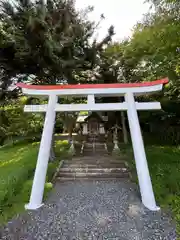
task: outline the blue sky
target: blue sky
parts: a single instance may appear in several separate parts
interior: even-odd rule
[[[101,14],[103,13],[105,17],[105,19],[101,25],[101,27],[98,31],[98,38],[101,39],[107,33],[107,29],[110,25],[114,25],[115,27],[116,36],[114,38],[115,40],[119,40],[129,36],[131,36],[132,28],[136,23],[138,21],[142,19],[144,13],[145,14],[149,9],[150,5],[146,3],[144,3],[144,0],[110,0],[112,1],[104,0],[76,0],[76,7],[79,8],[84,8],[89,5],[94,6],[95,8],[94,12],[89,16],[92,20],[94,20],[98,22],[99,19]]]

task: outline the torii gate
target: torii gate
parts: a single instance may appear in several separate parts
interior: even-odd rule
[[[160,209],[156,204],[149,172],[140,126],[138,117],[137,110],[157,110],[162,108],[159,102],[144,102],[140,103],[135,101],[134,97],[162,90],[163,85],[168,83],[168,79],[157,80],[152,82],[136,83],[95,84],[65,85],[27,85],[22,83],[18,83],[17,86],[21,88],[24,94],[42,97],[40,96],[48,97],[48,104],[42,105],[27,105],[23,108],[25,112],[46,112],[46,114],[42,136],[39,151],[32,189],[29,203],[24,208],[34,210],[42,206],[42,202],[47,169],[49,160],[52,137],[55,120],[56,112],[89,111],[127,111],[128,118],[135,160],[142,202],[149,210],[156,211]],[[57,104],[58,96],[64,96],[83,97],[87,96],[87,104]],[[95,103],[95,97],[100,96],[106,97],[109,96],[124,96],[126,101],[119,103]]]

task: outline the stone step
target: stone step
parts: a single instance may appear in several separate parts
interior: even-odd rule
[[[85,148],[87,149],[83,149],[83,154],[87,152],[102,152],[103,151],[107,153],[107,150],[104,148],[99,149],[93,148],[95,149],[91,148]]]
[[[91,163],[76,163],[72,162],[74,163],[65,163],[63,164],[63,168],[126,168],[126,164],[122,163],[93,163],[95,162]]]
[[[128,172],[108,173],[110,172],[104,173],[106,172],[101,173],[97,172],[59,172],[57,176],[58,177],[69,177],[80,178],[84,177],[91,178],[98,178],[96,177],[101,178],[127,178],[129,177],[129,173]]]
[[[88,173],[86,172],[91,173],[111,173],[128,172],[127,168],[99,168],[79,167],[74,168],[70,167],[64,167],[60,169],[59,174],[66,172],[72,173],[76,172],[75,173],[81,172]]]
[[[84,148],[88,148],[86,149],[91,148],[105,148],[105,144],[98,145],[94,144],[96,145],[91,144],[93,145],[84,145]]]
[[[104,155],[101,159],[103,160],[101,161],[107,161],[105,160],[110,161],[115,161],[113,160],[118,161],[124,161],[128,158],[119,156],[117,157],[112,157],[112,156],[107,154],[104,158]],[[95,156],[90,157],[92,156],[84,156],[84,155],[80,157],[73,157],[73,159],[69,161],[80,160],[84,160],[89,159],[87,160],[92,159],[93,161],[94,157]],[[97,155],[97,158],[99,158],[99,155]]]
[[[95,140],[91,139],[93,141],[89,141],[85,142],[86,147],[87,145],[91,145],[95,144],[98,145],[102,145],[106,143],[105,141],[100,142],[100,141]]]
[[[90,152],[92,153],[84,153],[83,155],[86,157],[91,157],[97,159],[104,157],[108,157],[109,156],[108,153],[101,152],[97,153]]]
[[[110,181],[116,181],[120,180],[122,182],[130,182],[130,178],[129,177],[127,178],[123,177],[125,178],[105,178],[101,177],[101,178],[96,177],[95,179],[93,178],[83,177],[79,178],[69,177],[59,177],[55,180],[63,182],[70,181],[75,181],[73,180],[80,181],[107,181],[108,179],[108,183]]]
[[[105,144],[103,143],[96,143],[94,144],[86,144],[85,143],[84,148],[105,148]]]
[[[97,141],[93,142],[86,142],[85,145],[92,145],[94,144],[99,145],[104,145],[106,143],[104,142],[100,142]]]
[[[93,146],[84,146],[84,150],[88,150],[93,149]]]
[[[89,167],[87,166],[91,167],[91,166],[96,168],[99,167],[103,167],[107,168],[109,167],[113,168],[120,167],[126,167],[127,165],[123,163],[119,162],[105,162],[91,161],[87,161],[85,162],[78,162],[64,163],[63,166],[67,166],[71,167],[72,165],[72,167],[76,166],[83,167]]]
[[[83,155],[86,156],[91,156],[92,153],[94,157],[94,155],[100,156],[98,155],[104,154],[108,156],[108,152],[106,150],[102,149],[103,150],[87,150],[83,151]]]
[[[90,146],[84,146],[84,149],[94,149],[92,148],[101,149],[106,149],[105,145],[99,146],[93,146],[95,147],[88,145]]]
[[[128,165],[123,162],[108,162],[94,161],[90,161],[82,162],[78,161],[74,161],[72,162],[64,162],[63,166],[67,166],[74,167],[78,166],[79,167],[93,167],[97,168],[98,166],[107,167],[105,168],[110,167],[125,167]]]
[[[108,153],[104,152],[97,152],[99,153],[95,152],[86,153],[88,152],[82,154],[86,157],[91,157],[97,159],[104,157],[108,157],[109,156]]]
[[[126,168],[127,166],[125,165],[113,163],[112,164],[108,164],[96,163],[98,164],[90,163],[86,164],[80,163],[82,164],[74,163],[72,164],[63,164],[62,168],[95,168],[93,169],[104,168],[102,169],[107,168]]]
[[[106,150],[105,146],[100,146],[102,147],[98,146],[100,147],[94,146],[96,147],[84,147],[84,152],[86,150],[90,150],[94,149],[99,150]]]
[[[86,156],[86,154],[95,154],[93,155],[97,154],[98,155],[102,153],[107,154],[108,154],[108,151],[104,149],[97,149],[99,150],[96,149],[92,150],[94,149],[89,149],[88,151],[87,149],[83,151],[83,155]]]
[[[103,157],[107,157],[110,155],[106,152],[97,152],[99,153],[95,152],[91,152],[87,153],[87,152],[82,154],[86,157],[98,158],[96,159]]]
[[[90,164],[88,163],[92,164],[90,163],[94,164],[101,163],[107,164],[107,163],[109,164],[110,163],[125,164],[125,161],[121,159],[120,160],[118,159],[114,159],[110,160],[110,159],[105,157],[101,158],[99,156],[99,158],[95,156],[96,157],[91,158],[93,157],[88,157],[88,156],[85,158],[80,158],[69,160],[67,160],[63,163],[66,164],[75,163]]]

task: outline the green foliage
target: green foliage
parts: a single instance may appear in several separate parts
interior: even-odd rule
[[[176,98],[180,96],[180,89],[179,70],[180,54],[179,50],[180,42],[179,32],[180,24],[179,18],[176,13],[176,12],[171,9],[166,9],[161,10],[157,10],[155,13],[149,14],[146,17],[142,22],[136,25],[132,38],[128,47],[128,51],[136,58],[139,60],[139,64],[137,70],[141,72],[142,80],[148,80],[157,79],[168,76],[170,80],[170,85],[168,89],[166,89],[166,95],[171,98]]]
[[[114,33],[113,27],[110,28],[106,37],[99,43],[95,41],[91,45],[89,40],[92,36],[97,25],[86,17],[93,9],[89,7],[83,11],[78,12],[75,8],[75,4],[73,0],[63,1],[65,0],[48,0],[46,2],[40,0],[36,1],[27,0],[25,5],[24,2],[19,0],[15,3],[7,0],[3,0],[0,9],[1,18],[0,33],[0,60],[3,78],[2,79],[2,89],[6,89],[14,77],[20,81],[27,81],[31,77],[31,81],[37,84],[42,84],[71,83],[77,83],[79,80],[79,74],[81,71],[90,70],[96,62],[98,52],[102,50],[103,45],[108,43]]]
[[[14,196],[15,196],[20,192],[23,185],[25,181],[31,177],[32,177],[35,168],[37,153],[37,146],[34,146],[30,145],[26,146],[22,145],[23,146],[17,146],[12,148],[8,147],[1,148],[0,163],[0,173],[1,171],[0,178],[1,182],[0,187],[0,210],[3,217],[4,211],[4,209],[12,207],[13,203],[15,199]]]
[[[63,158],[61,157],[66,157],[67,155],[68,150],[70,146],[69,142],[66,140],[61,141],[63,140],[57,140],[59,141],[55,141],[55,155],[58,157]]]
[[[88,111],[80,111],[79,114],[79,116],[87,116],[88,115]]]
[[[150,81],[167,77],[170,79],[170,84],[165,90],[165,96],[171,99],[175,99],[180,98],[180,72],[179,68],[180,64],[180,37],[179,33],[180,25],[179,11],[176,11],[174,8],[164,7],[151,12],[147,13],[143,20],[134,26],[133,33],[131,39],[121,42],[114,43],[108,46],[106,50],[101,53],[101,62],[99,72],[99,76],[102,80],[107,78],[114,82],[118,81],[123,82]]]
[[[11,101],[8,105],[4,106],[0,109],[0,122],[1,130],[0,138],[8,140],[8,139],[11,140],[25,138],[34,139],[38,136],[39,136],[43,126],[44,118],[42,114],[25,113],[23,109],[23,102],[21,98],[14,101]]]
[[[16,214],[24,209],[24,204],[28,202],[29,200],[33,179],[34,172],[36,164],[37,157],[39,145],[39,143],[27,144],[26,145],[21,143],[14,146],[9,147],[5,146],[0,149],[0,202],[0,223],[5,222],[11,218]],[[51,181],[56,169],[59,164],[58,158],[56,161],[49,163],[48,168],[45,187],[45,192],[44,196],[46,197],[48,192],[52,187]],[[60,152],[62,156],[65,156],[66,146],[67,144],[63,142],[58,142],[57,144],[59,147],[56,152]]]
[[[180,5],[180,4],[179,0],[147,0],[147,2],[149,2],[153,4],[156,8],[162,8],[173,9],[177,9]]]
[[[179,1],[175,1],[170,6],[158,4],[159,7],[154,11],[150,12],[138,23],[134,27],[132,38],[122,42],[118,42],[108,45],[104,52],[101,53],[101,60],[97,74],[97,79],[108,83],[111,82],[135,82],[150,81],[167,77],[171,80],[162,93],[155,94],[151,96],[146,96],[136,99],[139,101],[160,101],[162,105],[163,111],[155,113],[148,113],[146,117],[141,121],[143,125],[156,122],[157,126],[163,125],[165,130],[164,135],[167,135],[167,140],[174,142],[179,143],[179,130],[176,134],[177,127],[179,124],[179,112],[180,86],[180,37],[179,32],[180,26],[179,9],[176,4]],[[167,129],[171,126],[175,126],[173,131],[166,133]],[[117,101],[119,99],[107,99],[107,101]],[[111,115],[112,119],[109,115],[112,122],[116,117]],[[164,3],[169,1],[160,1]]]
[[[132,82],[137,81],[137,73],[135,70],[138,63],[138,59],[132,54],[134,53],[129,52],[129,42],[126,40],[119,43],[117,42],[110,44],[109,45],[102,54],[102,66],[103,66],[102,70],[101,71],[103,70],[103,68],[107,71],[103,71],[104,75],[108,71],[107,79],[109,76],[109,81],[107,80],[108,83],[112,78],[112,82]]]

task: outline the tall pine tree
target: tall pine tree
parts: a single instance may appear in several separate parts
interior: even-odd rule
[[[75,4],[73,0],[47,0],[46,4],[41,0],[36,1],[28,0],[19,0],[14,3],[6,0],[1,3],[0,14],[0,56],[1,78],[1,86],[4,90],[15,77],[22,81],[32,76],[34,77],[30,80],[35,84],[56,84],[64,81],[69,84],[77,84],[80,80],[79,75],[82,71],[91,70],[96,63],[98,54],[102,49],[105,44],[109,43],[114,33],[112,25],[103,40],[99,44],[95,41],[90,44],[90,41],[96,28],[97,24],[88,20],[86,16],[93,9],[89,7],[83,12],[78,12],[75,8]]]

